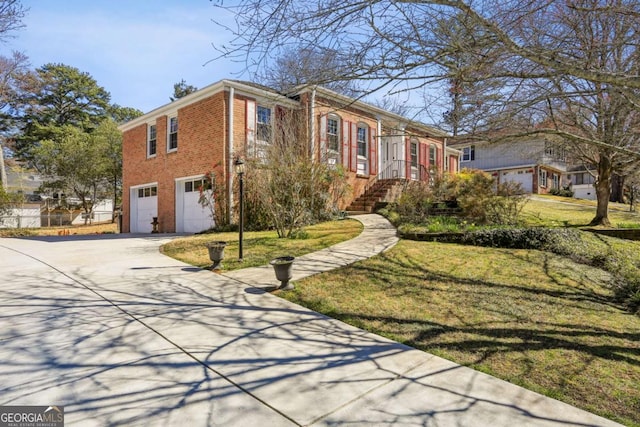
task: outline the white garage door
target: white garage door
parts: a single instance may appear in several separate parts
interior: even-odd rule
[[[135,188],[131,190],[130,232],[135,233],[151,233],[153,226],[152,228],[153,217],[157,217],[157,185],[150,185],[148,186]]]
[[[203,184],[202,178],[188,178],[188,179],[176,181],[176,231],[181,232],[194,233],[206,230],[212,228],[214,223],[211,217],[211,211],[208,207],[204,207],[199,203],[200,195],[200,188]]]
[[[533,172],[529,169],[521,170],[505,172],[502,173],[501,180],[502,183],[509,181],[521,184],[523,190],[527,193],[532,193],[533,189]]]

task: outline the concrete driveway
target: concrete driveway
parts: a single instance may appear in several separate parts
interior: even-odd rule
[[[251,275],[222,276],[194,268],[159,254],[158,247],[167,237],[111,236],[0,239],[0,405],[64,405],[66,425],[268,426],[309,425],[556,426],[613,425],[617,424],[497,379],[363,331],[282,300],[251,285]],[[363,242],[352,244],[361,250]],[[348,252],[348,244],[339,253]]]

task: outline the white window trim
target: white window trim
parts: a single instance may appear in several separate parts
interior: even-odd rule
[[[327,116],[326,127],[326,148],[327,160],[332,166],[336,166],[342,164],[342,118],[335,114],[330,114]],[[330,136],[329,129],[329,120],[336,120],[336,131],[335,135],[337,139],[337,150],[331,149],[329,145]],[[335,163],[331,164],[331,159],[333,159]]]
[[[256,106],[256,143],[258,141],[264,145],[270,143],[273,139],[273,108],[257,103]],[[269,111],[269,121],[266,125],[269,126],[269,136],[267,140],[259,138],[260,134],[258,130],[261,125],[265,125],[266,124],[259,121],[259,116],[260,118],[259,111],[262,109]]]
[[[138,197],[138,190],[150,187],[156,187],[156,195],[153,197],[158,197],[159,188],[158,183],[159,182],[150,182],[152,183],[148,183],[132,186],[130,186],[130,193],[131,197]]]
[[[360,123],[358,123],[356,133],[356,145],[357,155],[358,159],[368,160],[369,156],[369,143],[368,141],[370,133],[370,129],[368,125]],[[360,146],[359,133],[359,129],[364,129],[365,131],[364,141],[365,147],[365,154],[364,156],[360,154]]]
[[[178,129],[176,130],[176,134],[178,137],[180,123],[179,125],[179,123],[177,114],[174,114],[167,117],[167,134],[166,147],[167,153],[174,152],[178,151],[178,144],[176,144],[176,148],[170,148],[171,132],[171,120],[175,118],[178,122]]]
[[[540,184],[539,182],[540,187],[547,188],[548,186],[548,174],[546,170],[542,169],[540,169],[539,177],[540,179]]]
[[[371,128],[367,124],[362,122],[357,124],[356,129],[356,143],[357,161],[356,174],[360,176],[367,176],[369,173],[369,159],[370,141],[369,143]],[[359,129],[364,129],[365,131],[364,141],[365,147],[365,154],[364,156],[360,154],[360,142],[358,138],[359,136]]]
[[[412,169],[418,169],[420,165],[420,158],[419,154],[420,150],[419,145],[419,141],[413,139],[409,141],[410,145],[410,148],[409,153],[410,151],[409,161],[411,164]],[[413,152],[413,148],[415,145],[415,164],[414,166]]]
[[[472,159],[472,151],[474,151],[474,156],[475,154],[475,148],[474,144],[469,146],[465,147],[462,148],[462,155],[460,159],[460,162],[470,162],[475,160],[476,159]]]
[[[430,143],[428,149],[428,153],[429,167],[432,171],[438,168],[438,147],[435,143]],[[432,157],[433,154],[433,159]]]
[[[155,122],[153,123],[147,123],[147,135],[146,150],[147,158],[153,158],[157,156],[158,149],[157,138],[157,126]],[[150,135],[150,130],[152,126],[154,126],[156,131],[156,137],[155,139],[156,143],[155,152],[154,154],[150,154],[150,142],[151,144]]]
[[[157,181],[156,182],[152,182],[141,184],[135,185],[128,187],[132,190],[136,190],[140,188],[155,186],[158,186],[158,182]]]

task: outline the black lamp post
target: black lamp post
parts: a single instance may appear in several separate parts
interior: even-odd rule
[[[239,196],[240,200],[239,219],[239,261],[243,261],[243,246],[244,212],[244,186],[243,177],[245,170],[245,165],[243,160],[239,156],[235,161],[235,171],[239,178]]]

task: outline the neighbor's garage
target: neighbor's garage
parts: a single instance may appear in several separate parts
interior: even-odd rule
[[[505,171],[501,172],[500,183],[504,183],[508,181],[521,184],[523,190],[527,193],[533,193],[533,169],[527,168],[529,169],[522,169]]]
[[[211,211],[209,207],[204,207],[199,203],[200,195],[200,189],[204,184],[203,177],[190,177],[188,178],[181,178],[176,180],[176,232],[194,233],[206,230],[212,228],[214,224],[211,215]]]
[[[158,216],[158,207],[157,184],[145,184],[147,185],[136,187],[132,187],[130,198],[131,202],[130,215],[130,233],[151,233],[153,218]]]

